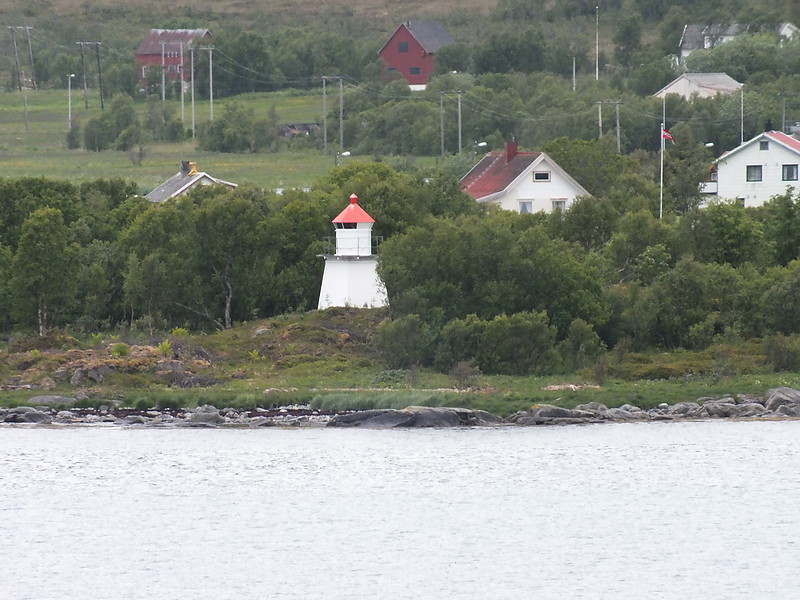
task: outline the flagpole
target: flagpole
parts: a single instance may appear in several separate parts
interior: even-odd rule
[[[663,219],[662,218],[663,210],[663,184],[664,162],[663,153],[664,155],[664,124],[662,121],[659,134],[660,142],[660,191],[659,214],[659,220]]]

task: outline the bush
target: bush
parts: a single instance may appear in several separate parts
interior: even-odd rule
[[[128,345],[124,343],[115,343],[110,348],[110,352],[113,357],[118,358],[124,358],[128,356],[130,349]]]
[[[766,338],[764,345],[764,351],[769,363],[776,372],[787,371],[795,371],[800,370],[800,335],[793,334],[789,336],[785,336],[781,334],[777,334]]]
[[[376,344],[390,367],[395,368],[408,368],[414,365],[427,364],[431,362],[434,336],[430,326],[421,319],[419,315],[413,314],[390,321],[385,322],[379,327],[375,337]]]

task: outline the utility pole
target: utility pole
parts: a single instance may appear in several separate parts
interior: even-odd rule
[[[160,42],[161,48],[161,87],[162,107],[165,102],[165,79],[166,77],[165,72],[166,68],[165,61],[165,42]]]
[[[98,83],[100,98],[101,110],[104,110],[103,85],[102,87],[102,75],[100,59],[100,55],[99,48],[102,42],[91,42],[95,45],[98,74]]]
[[[616,126],[617,148],[618,154],[621,154],[621,136],[619,114],[619,107],[622,101],[616,101],[612,103],[615,105],[616,115]]]
[[[602,111],[602,107],[603,101],[596,101],[595,103],[598,107],[598,124],[599,130],[598,135],[598,139],[602,139],[603,135],[603,130]]]
[[[343,117],[343,78],[339,75],[339,139],[339,143],[340,151],[344,149]]]
[[[323,154],[327,155],[327,105],[326,84],[327,78],[323,74],[322,79],[323,107]]]
[[[445,148],[444,125],[444,106],[443,102],[444,92],[440,92],[439,108],[440,116],[440,156],[443,158],[445,154]]]
[[[192,136],[194,140],[196,133],[195,129],[196,125],[195,114],[195,97],[194,74],[194,49],[190,43],[189,47],[190,55],[191,83],[191,114]]]
[[[29,26],[25,26],[27,34],[27,39],[28,43],[30,60],[31,72],[31,78],[33,89],[35,90],[37,89],[35,76],[33,56],[32,51],[30,30],[33,28]]]
[[[599,80],[599,6],[596,6],[596,81]]]
[[[18,89],[21,93],[22,89],[22,81],[20,71],[20,67],[18,53],[16,37],[16,26],[8,26],[8,29],[11,31],[12,35],[14,49],[15,63],[16,72],[18,87]]]
[[[209,89],[210,111],[210,121],[214,121],[213,106],[213,54],[214,46],[205,46],[203,47],[198,47],[198,50],[207,50],[209,53]]]
[[[458,104],[458,154],[461,154],[462,146],[462,92],[458,90],[457,94]]]
[[[182,123],[185,122],[185,113],[184,86],[185,80],[184,51],[183,42],[180,42],[181,63],[180,64],[180,76],[179,76],[181,96],[181,119]]]
[[[83,92],[84,98],[85,110],[88,110],[88,94],[86,74],[85,59],[85,52],[84,47],[88,42],[79,41],[75,43],[80,46],[81,54],[81,63],[83,82]]]

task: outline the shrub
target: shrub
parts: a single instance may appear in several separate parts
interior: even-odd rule
[[[157,347],[158,352],[163,356],[168,356],[172,354],[172,346],[169,340],[165,338]]]
[[[769,363],[776,372],[785,371],[793,371],[800,370],[800,335],[795,334],[788,336],[781,334],[776,334],[766,339],[764,345],[764,351]]]
[[[462,390],[474,387],[478,377],[481,375],[481,370],[470,362],[459,361],[448,371],[448,376],[451,382],[457,389]]]
[[[110,352],[113,357],[118,358],[124,358],[128,356],[130,348],[127,344],[123,343],[115,343],[110,348]]]
[[[395,368],[407,368],[413,365],[429,363],[432,357],[432,352],[434,336],[430,326],[421,319],[419,315],[413,314],[390,321],[385,322],[379,327],[375,337],[376,343],[390,367]]]

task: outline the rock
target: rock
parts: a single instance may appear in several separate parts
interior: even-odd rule
[[[786,404],[778,407],[779,408],[775,411],[777,415],[778,414],[789,417],[800,417],[800,404],[796,404],[790,405]]]
[[[76,398],[58,395],[41,395],[29,398],[28,402],[34,406],[71,406],[75,404]]]
[[[700,413],[701,405],[695,402],[681,402],[670,406],[667,410],[668,413],[673,415],[694,416]]]
[[[186,369],[185,365],[182,361],[174,360],[162,360],[157,363],[156,367],[157,371],[162,371],[174,373],[179,374],[185,373]]]
[[[789,405],[795,405],[800,404],[800,391],[786,387],[782,387],[768,390],[765,396],[765,407],[770,411],[776,412],[780,406]]]
[[[699,411],[699,415],[717,418],[725,418],[738,416],[738,407],[732,400],[726,401],[719,400],[721,401],[709,401],[703,404]]]
[[[605,412],[609,409],[607,406],[601,403],[597,402],[591,402],[584,404],[580,404],[575,407],[575,410],[585,411],[597,413]]]
[[[328,426],[389,428],[393,427],[404,426],[415,419],[415,415],[395,409],[374,409],[372,410],[360,411],[336,415],[329,421]]]
[[[79,368],[74,371],[74,372],[69,382],[74,386],[78,386],[82,383],[86,376],[86,370]]]
[[[756,402],[752,402],[748,403],[737,404],[738,414],[738,418],[743,418],[761,416],[765,415],[768,411],[763,404]]]
[[[665,410],[669,409],[669,404],[667,403],[661,403],[656,407],[660,410]]]
[[[129,415],[122,419],[122,423],[126,425],[142,425],[147,423],[149,421],[141,415]]]
[[[51,424],[52,418],[46,413],[29,406],[23,406],[14,408],[9,410],[4,418],[4,423],[35,424]]]
[[[224,422],[224,417],[220,414],[218,409],[211,405],[204,405],[199,407],[190,413],[188,421],[193,424],[216,426]]]
[[[102,383],[105,376],[113,370],[112,368],[106,365],[99,365],[99,366],[90,368],[86,373],[86,377],[91,380],[98,383]]]

